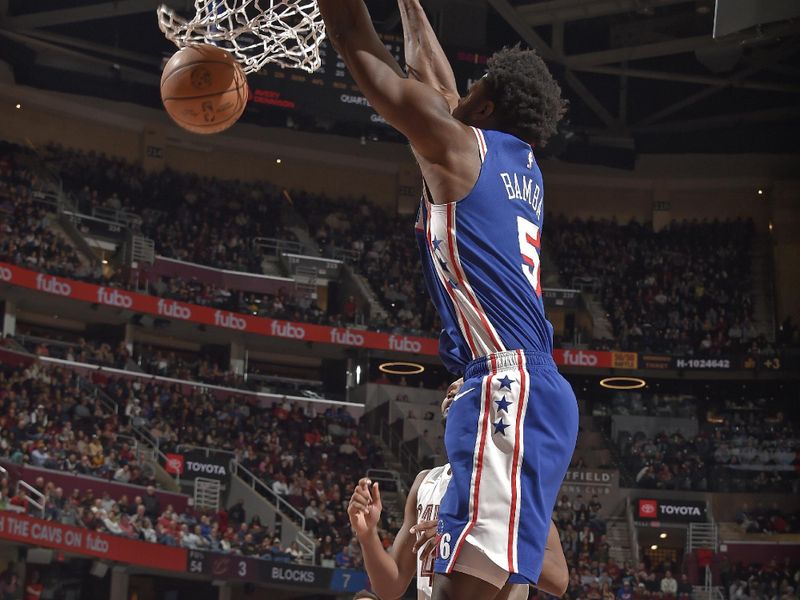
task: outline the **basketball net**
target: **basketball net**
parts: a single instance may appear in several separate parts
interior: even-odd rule
[[[316,0],[194,0],[196,15],[190,20],[183,18],[163,3],[157,10],[160,29],[170,41],[180,48],[190,45],[207,43],[218,46],[232,53],[242,65],[246,73],[257,72],[269,63],[277,64],[283,67],[301,69],[312,73],[321,66],[319,47],[325,36],[325,29]]]

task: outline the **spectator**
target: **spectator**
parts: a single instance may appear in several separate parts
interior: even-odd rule
[[[660,583],[660,587],[661,593],[668,597],[675,597],[678,592],[678,583],[672,575],[671,571],[667,570],[665,574]]]
[[[157,495],[155,491],[155,487],[151,485],[147,487],[145,495],[143,499],[143,503],[145,510],[145,514],[152,519],[156,518],[158,516],[160,508],[160,503]]]

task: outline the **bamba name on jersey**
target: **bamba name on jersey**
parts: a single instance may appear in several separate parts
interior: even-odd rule
[[[541,187],[532,179],[523,174],[502,172],[500,176],[507,193],[509,200],[519,200],[527,202],[533,209],[537,215],[537,219],[541,219],[542,202]]]

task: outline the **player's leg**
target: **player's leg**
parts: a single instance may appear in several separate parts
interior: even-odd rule
[[[453,572],[449,574],[436,573],[434,579],[432,600],[500,600],[501,589],[479,577],[461,572]]]
[[[558,531],[554,523],[551,524],[546,545],[542,570],[537,583],[536,587],[541,590],[553,596],[560,597],[565,594],[569,583],[569,571],[563,551]]]
[[[501,589],[499,594],[494,600],[527,600],[530,594],[530,586],[523,584],[513,584],[509,582]]]

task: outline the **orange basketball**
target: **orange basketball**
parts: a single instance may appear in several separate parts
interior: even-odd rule
[[[172,56],[163,70],[160,87],[163,105],[170,116],[179,126],[196,133],[207,134],[220,132],[228,128],[237,121],[245,109],[248,96],[247,79],[241,66],[227,51],[212,45],[196,45],[183,48]]]

